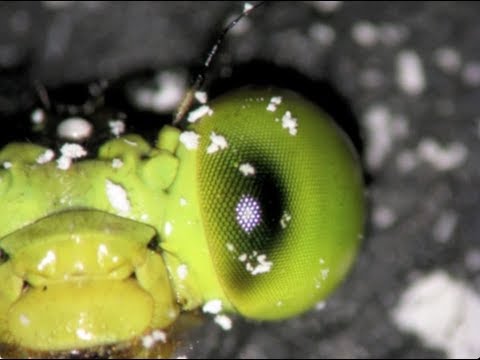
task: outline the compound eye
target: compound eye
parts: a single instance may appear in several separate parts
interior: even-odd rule
[[[197,151],[200,206],[208,244],[217,276],[228,299],[241,314],[248,317],[262,319],[277,319],[295,315],[308,309],[316,302],[327,296],[340,282],[353,262],[362,232],[364,215],[363,184],[361,170],[352,146],[338,127],[320,109],[291,92],[275,90],[249,90],[245,89],[224,96],[210,104],[214,114],[204,117],[191,127],[200,135],[200,144]]]

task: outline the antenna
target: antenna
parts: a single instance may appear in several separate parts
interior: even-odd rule
[[[178,107],[172,124],[175,125],[179,123],[190,109],[193,103],[195,92],[199,90],[203,84],[205,79],[205,75],[209,68],[213,59],[217,53],[227,34],[237,23],[256,9],[265,4],[265,0],[254,5],[247,3],[245,3],[243,12],[239,15],[226,26],[219,35],[213,46],[211,48],[205,60],[202,68],[197,75],[193,84],[186,94]]]

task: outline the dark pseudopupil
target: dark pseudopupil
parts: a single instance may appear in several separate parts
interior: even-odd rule
[[[280,172],[280,167],[275,166],[270,157],[259,149],[253,148],[236,148],[240,151],[229,151],[230,149],[218,154],[204,157],[205,171],[202,175],[204,183],[216,184],[205,189],[206,205],[205,209],[210,225],[209,233],[216,243],[212,250],[216,263],[222,263],[223,272],[237,288],[252,286],[252,272],[246,267],[246,263],[239,260],[242,256],[253,257],[265,255],[268,260],[274,260],[275,249],[281,249],[283,240],[285,236],[281,221],[287,209],[287,193]],[[254,175],[245,175],[239,169],[240,165],[249,163],[255,170]]]

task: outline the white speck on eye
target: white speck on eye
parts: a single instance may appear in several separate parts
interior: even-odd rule
[[[125,214],[130,212],[131,207],[130,202],[128,198],[126,190],[120,185],[114,183],[109,180],[106,180],[106,194],[111,206],[120,213]]]
[[[315,310],[317,311],[321,311],[321,310],[325,309],[326,305],[326,301],[319,301],[321,302],[317,302],[315,306]]]
[[[390,227],[396,220],[396,216],[393,210],[392,209],[385,206],[380,205],[376,207],[375,207],[373,211],[373,222],[376,227],[381,229],[385,229]]]
[[[177,270],[177,274],[180,280],[185,280],[188,275],[188,268],[186,264],[182,264],[178,266]]]
[[[30,325],[30,319],[24,314],[20,314],[19,318],[20,322],[23,326],[26,326]]]
[[[189,358],[185,355],[179,355],[181,356],[177,356],[176,359],[187,359]]]
[[[57,135],[61,138],[76,141],[81,141],[86,139],[90,137],[93,131],[93,127],[90,122],[82,118],[77,117],[74,117],[63,120],[58,126],[57,129]]]
[[[140,218],[142,221],[148,221],[149,219],[149,215],[147,214],[142,214]]]
[[[62,170],[66,170],[71,166],[72,160],[86,156],[87,152],[81,145],[77,144],[66,143],[60,148],[61,156],[57,160],[57,168]]]
[[[245,13],[249,11],[253,8],[253,5],[247,2],[245,2],[244,5],[243,9],[243,13]]]
[[[36,125],[39,125],[45,122],[46,117],[45,113],[43,109],[35,109],[31,114],[31,122]]]
[[[298,124],[297,123],[297,119],[293,117],[292,116],[290,111],[286,111],[282,118],[282,126],[284,129],[288,129],[290,135],[295,136],[297,133],[297,128]]]
[[[360,21],[355,23],[352,29],[351,33],[352,37],[357,44],[364,47],[371,47],[377,44],[379,37],[379,33],[377,27],[371,23],[367,21]]]
[[[124,133],[126,128],[124,121],[120,120],[110,120],[108,124],[110,128],[111,133],[116,137],[118,137]]]
[[[426,81],[422,61],[416,52],[412,50],[403,50],[398,54],[396,64],[396,77],[399,87],[407,94],[413,96],[420,95],[424,90],[426,86]]]
[[[462,63],[461,57],[459,53],[456,49],[449,47],[443,47],[436,50],[433,55],[436,65],[447,74],[455,74],[460,70]]]
[[[122,167],[123,167],[124,164],[122,160],[117,158],[114,158],[112,161],[112,167],[116,169],[118,169]]]
[[[93,339],[93,334],[89,332],[84,329],[80,328],[81,329],[77,329],[76,334],[79,339],[88,341],[89,340]]]
[[[251,256],[247,256],[246,254],[242,254],[239,258],[240,262],[245,262],[245,268],[251,275],[255,276],[261,274],[270,272],[273,265],[273,263],[267,260],[267,258],[265,254],[257,255],[257,251],[253,251]]]
[[[56,260],[56,256],[54,252],[50,250],[47,253],[40,262],[37,266],[38,271],[42,271],[46,268],[45,267],[55,262]]]
[[[164,226],[164,232],[166,236],[170,236],[173,230],[173,227],[171,222],[167,221]]]
[[[215,314],[219,314],[222,310],[223,306],[222,301],[218,299],[213,299],[215,300],[211,300],[204,304],[203,308],[202,306],[202,311],[205,313]]]
[[[189,150],[193,150],[198,148],[199,143],[200,135],[192,131],[184,131],[186,132],[182,132],[179,138],[180,142]]]
[[[274,112],[277,110],[277,106],[281,104],[282,100],[282,98],[281,96],[271,97],[269,104],[267,106],[267,111]]]
[[[325,262],[326,261],[322,258],[319,259],[319,264],[323,265]]]
[[[196,91],[194,95],[196,99],[199,103],[204,104],[207,102],[208,98],[207,93],[203,91]]]
[[[188,122],[193,123],[197,121],[206,115],[210,116],[213,114],[213,110],[207,105],[203,105],[190,112],[189,113],[187,119]]]
[[[321,46],[330,46],[335,40],[336,34],[334,29],[330,26],[318,22],[311,25],[309,29],[309,36],[314,40]]]
[[[230,252],[235,252],[235,247],[232,243],[228,242],[229,243],[226,243],[227,250]]]
[[[182,198],[179,199],[180,206],[184,207],[185,206],[187,205],[187,201],[186,199],[182,197]]]
[[[419,277],[405,289],[398,303],[391,313],[393,321],[400,330],[414,334],[420,338],[424,345],[432,348],[446,351],[446,358],[456,359],[465,358],[477,358],[480,353],[480,343],[477,338],[480,331],[480,296],[464,282],[456,280],[442,270],[438,270],[429,274]]]
[[[457,142],[453,142],[446,146],[441,146],[434,140],[430,138],[426,138],[421,140],[418,145],[417,152],[419,158],[430,164],[436,169],[440,171],[448,171],[457,168],[463,164],[467,160],[468,151],[464,144]]]
[[[277,109],[276,105],[271,103],[270,102],[267,106],[266,110],[271,112],[275,112]]]
[[[450,210],[443,210],[439,217],[433,226],[432,233],[435,240],[440,243],[446,243],[451,237],[456,227],[458,215],[454,211]]]
[[[243,163],[245,164],[241,164],[239,167],[240,172],[245,176],[251,176],[255,175],[256,172],[254,167],[249,163]]]
[[[5,161],[3,164],[4,169],[10,169],[12,167],[12,163],[8,161]]]
[[[218,135],[214,132],[212,132],[210,136],[211,143],[208,147],[207,150],[207,154],[212,154],[220,150],[227,149],[228,145],[227,141],[224,136],[220,135]]]
[[[276,304],[277,307],[281,307],[285,305],[284,304],[283,301],[279,300],[278,300]]]
[[[286,210],[282,215],[280,222],[282,229],[285,229],[288,225],[288,224],[291,220],[292,217],[291,216]]]
[[[223,315],[216,315],[214,319],[215,323],[219,325],[223,330],[227,331],[231,330],[232,326],[232,321],[228,316],[221,314]]]
[[[43,153],[41,154],[37,157],[36,162],[39,164],[44,164],[50,162],[55,156],[54,150],[48,149]]]

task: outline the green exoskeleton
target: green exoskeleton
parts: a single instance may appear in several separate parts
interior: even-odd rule
[[[0,356],[55,356],[91,354],[99,356],[159,356],[157,350],[149,351],[153,342],[161,342],[182,313],[209,305],[211,312],[237,313],[248,318],[262,320],[284,319],[304,312],[329,295],[342,280],[351,266],[359,246],[364,222],[364,202],[362,173],[357,156],[347,137],[320,108],[288,90],[244,88],[225,95],[192,112],[187,126],[163,126],[153,145],[134,133],[113,139],[101,146],[95,159],[73,160],[67,157],[54,158],[51,150],[33,144],[11,143],[0,150],[0,339]]]
[[[291,92],[274,89],[253,90],[243,89],[224,96],[204,107],[204,115],[185,130],[169,126],[162,128],[153,147],[136,134],[110,140],[100,148],[97,159],[77,161],[65,170],[57,161],[39,161],[48,150],[31,144],[9,144],[0,151],[0,199],[1,203],[0,232],[1,263],[0,268],[0,342],[21,348],[52,352],[95,347],[128,341],[157,329],[167,329],[182,311],[195,309],[212,300],[220,300],[224,311],[235,312],[252,319],[283,319],[305,311],[332,291],[344,277],[354,258],[362,231],[364,204],[361,171],[353,148],[342,132],[320,109]]]

